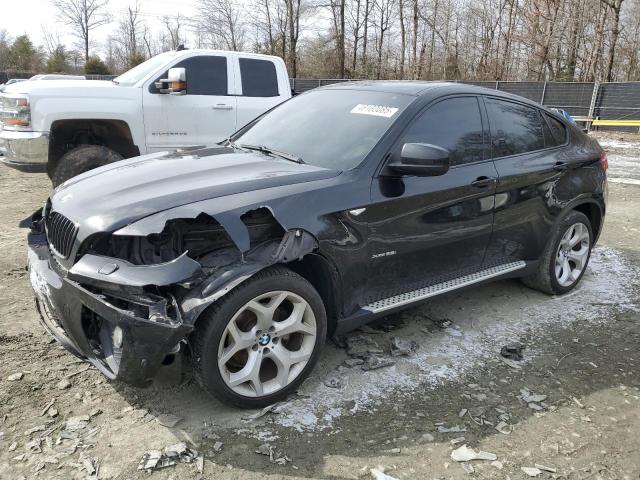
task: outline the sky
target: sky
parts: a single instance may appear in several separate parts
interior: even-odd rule
[[[43,44],[43,25],[51,32],[57,32],[64,43],[70,43],[76,40],[70,33],[70,28],[58,20],[58,13],[51,0],[0,0],[0,30],[7,30],[12,37],[27,33],[37,46]],[[166,15],[173,16],[179,13],[184,16],[195,16],[195,0],[139,0],[142,16],[154,30],[160,29],[160,18]],[[126,12],[127,7],[135,5],[135,0],[108,0],[108,10],[115,19]],[[93,31],[94,38],[98,44],[103,45],[109,34],[115,30],[116,24],[102,26]]]

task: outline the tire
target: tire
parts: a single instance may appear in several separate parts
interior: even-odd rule
[[[282,266],[275,266],[260,272],[219,300],[202,313],[190,338],[194,376],[202,388],[213,397],[227,404],[243,408],[260,408],[282,400],[295,391],[309,374],[317,361],[325,341],[327,326],[325,307],[319,294],[306,279]],[[256,381],[249,379],[249,372]],[[264,318],[272,318],[270,324]]]
[[[572,211],[565,216],[556,226],[550,239],[542,255],[538,269],[533,275],[522,279],[523,283],[530,287],[552,295],[558,295],[567,293],[577,286],[587,268],[593,244],[593,233],[589,219],[582,212]],[[570,240],[577,239],[579,235],[582,240],[575,244],[572,248],[565,239],[566,235],[576,234]],[[569,267],[570,274],[563,282],[562,279],[567,271],[565,266],[558,268],[557,261],[561,263],[565,262]],[[581,255],[577,254],[585,248],[587,249]],[[582,258],[579,262],[572,258]],[[574,229],[571,234],[570,229]],[[574,249],[579,246],[579,250]]]
[[[120,154],[106,147],[97,145],[83,145],[69,151],[61,157],[56,166],[51,177],[52,183],[54,188],[71,178],[80,174],[101,166],[109,164],[124,159]]]

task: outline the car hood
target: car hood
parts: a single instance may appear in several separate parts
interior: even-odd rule
[[[223,202],[225,196],[239,193],[295,184],[334,177],[341,172],[304,164],[300,164],[254,152],[235,151],[231,148],[217,147],[178,153],[163,152],[129,159],[99,168],[73,178],[57,188],[51,198],[51,208],[78,224],[82,237],[101,231],[113,231],[154,213],[199,201],[218,198]]]
[[[24,81],[5,86],[4,94],[25,94],[40,93],[44,92],[49,93],[61,92],[68,93],[73,93],[74,90],[78,91],[78,89],[99,90],[104,91],[105,88],[113,89],[117,88],[113,82],[107,81],[68,80],[37,80],[33,81]]]

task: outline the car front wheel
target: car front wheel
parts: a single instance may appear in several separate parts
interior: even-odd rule
[[[560,221],[546,247],[541,259],[537,272],[531,276],[522,279],[526,285],[550,294],[563,294],[568,292],[576,286],[584,274],[589,261],[592,247],[593,235],[589,219],[582,212],[572,211]]]
[[[326,335],[326,315],[323,303],[318,293],[306,279],[283,267],[274,267],[259,273],[244,284],[235,289],[203,313],[192,336],[193,359],[196,379],[206,391],[223,402],[246,408],[259,408],[283,399],[295,390],[308,375],[316,362]]]

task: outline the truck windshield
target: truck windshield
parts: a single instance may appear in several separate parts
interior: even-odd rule
[[[149,59],[112,80],[114,83],[124,86],[131,86],[148,76],[150,74],[159,69],[177,55],[177,52],[165,52]]]
[[[355,90],[335,90],[328,89],[314,91],[295,97],[267,113],[245,132],[235,136],[231,140],[238,146],[248,145],[283,152],[296,157],[305,163],[327,168],[342,170],[348,170],[358,166],[415,97],[407,95],[382,92]]]

